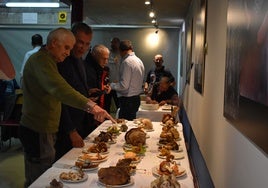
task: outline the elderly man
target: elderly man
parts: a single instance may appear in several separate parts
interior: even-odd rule
[[[132,120],[136,118],[136,113],[138,110],[140,103],[140,94],[142,93],[142,89],[144,74],[144,66],[142,61],[137,57],[133,51],[132,43],[128,40],[124,40],[120,42],[119,50],[120,48],[120,54],[122,58],[120,69],[120,75],[119,82],[115,83],[111,83],[111,88],[117,91],[118,97],[119,97],[120,105],[119,118],[124,118],[128,120]]]
[[[91,52],[87,55],[86,59],[86,63],[87,83],[89,88],[90,94],[91,97],[95,98],[97,103],[103,108],[107,110],[109,107],[106,102],[106,94],[110,93],[111,89],[109,85],[109,69],[107,66],[110,52],[108,48],[105,46],[101,44],[94,46]]]
[[[51,167],[55,157],[55,152],[54,145],[59,125],[61,110],[61,102],[63,103],[88,112],[94,114],[94,117],[99,121],[104,121],[105,118],[112,119],[112,118],[106,111],[102,109],[95,103],[72,88],[62,77],[58,72],[57,67],[57,63],[62,62],[68,56],[75,43],[75,38],[72,32],[64,28],[57,28],[49,33],[47,39],[47,45],[31,56],[26,63],[24,70],[24,77],[23,81],[24,87],[24,97],[20,130],[20,139],[24,148],[25,170],[26,181],[25,186],[27,187],[41,175],[46,170]]]

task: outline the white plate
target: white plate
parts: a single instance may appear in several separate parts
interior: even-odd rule
[[[60,180],[61,181],[67,183],[78,183],[86,181],[88,178],[88,176],[85,172],[84,175],[82,179],[74,181],[72,180],[68,180],[59,178]]]
[[[177,153],[171,152],[171,156],[172,154],[174,156],[174,160],[177,160],[185,158],[184,157],[184,153],[180,152]],[[166,156],[162,156],[159,154],[156,156],[162,159],[166,159]]]
[[[99,163],[106,161],[108,158],[107,156],[106,158],[98,160],[91,160],[92,162]]]
[[[108,146],[106,147],[109,147],[109,145],[114,144],[116,143],[116,139],[112,139],[114,140],[110,140],[106,142],[105,142]],[[93,143],[97,143],[94,139]],[[104,142],[104,141],[103,140],[103,142]]]
[[[171,105],[163,105],[162,108],[162,110],[170,110],[171,112]]]
[[[107,185],[99,181],[99,178],[97,181],[98,184],[104,187],[114,188],[118,188],[130,186],[134,184],[134,180],[132,176],[130,179],[130,182],[126,184],[122,185]]]
[[[130,148],[131,150],[132,146],[133,145],[125,143],[124,142],[123,147],[128,148]],[[146,144],[143,146],[147,148],[149,146]]]
[[[136,124],[141,124],[141,122],[142,118],[137,118],[139,119],[133,119],[133,123]]]
[[[96,167],[90,168],[82,168],[82,171],[87,172],[93,171],[98,169],[99,168],[97,165]],[[79,170],[79,167],[76,166],[72,167],[76,170]]]
[[[178,150],[171,150],[172,152],[177,153],[184,151],[183,150],[183,149],[180,145]],[[160,146],[164,146],[165,145],[157,144]],[[159,148],[158,150],[160,151]]]
[[[176,175],[176,178],[182,177],[182,176],[186,175],[186,169],[178,165],[179,167],[179,171],[180,171],[183,173]],[[152,173],[157,176],[161,176],[161,174],[159,174],[159,166],[156,166],[152,168]]]
[[[87,150],[89,149],[83,149],[82,152],[88,154],[96,154],[96,152],[91,152]],[[106,152],[102,152],[99,154],[104,155],[105,155],[109,153],[108,149]]]
[[[101,155],[103,158],[99,160],[87,158],[92,162],[95,163],[99,163],[107,160],[108,159],[108,155]],[[80,157],[84,156],[82,155],[78,157],[78,160],[83,161],[84,161],[84,159]],[[92,156],[90,154],[83,154],[85,155],[89,155]]]
[[[163,144],[159,143],[159,142],[158,140],[157,145],[161,146],[165,146],[167,144]],[[179,141],[175,142],[179,145],[177,146],[180,146],[180,142]]]

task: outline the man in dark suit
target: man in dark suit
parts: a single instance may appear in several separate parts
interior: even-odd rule
[[[58,64],[58,69],[60,73],[67,82],[75,89],[85,96],[89,97],[86,74],[84,64],[82,57],[89,49],[92,38],[92,31],[91,27],[84,23],[77,23],[72,26],[72,31],[76,39],[76,42],[71,52],[71,55],[64,60],[63,62]],[[73,147],[83,147],[84,145],[83,139],[91,132],[96,128],[92,123],[94,119],[93,116],[82,110],[76,109],[72,107],[62,104],[62,110],[59,129],[57,136],[57,140],[55,145],[56,153],[56,160],[63,156],[67,152]]]

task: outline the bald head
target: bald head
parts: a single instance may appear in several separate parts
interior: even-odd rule
[[[61,27],[51,31],[48,36],[47,39],[47,47],[46,47],[49,52],[53,57],[55,61],[60,62],[62,62],[66,57],[70,55],[70,52],[73,47],[75,43],[75,38],[73,34],[70,30]]]
[[[157,68],[161,68],[163,63],[164,62],[163,57],[161,54],[157,54],[156,56],[155,54],[154,61],[155,65]]]

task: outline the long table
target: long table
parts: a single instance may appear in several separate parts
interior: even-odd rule
[[[158,147],[157,143],[162,129],[161,122],[153,122],[154,131],[146,133],[150,136],[146,141],[147,147],[145,155],[137,165],[137,169],[136,173],[132,176],[135,184],[129,187],[142,188],[149,188],[152,181],[156,179],[156,177],[153,173],[152,168],[160,164],[160,162],[164,160],[158,157]],[[30,186],[30,188],[38,188],[45,187],[49,186],[49,182],[54,178],[58,180],[60,172],[69,172],[77,159],[82,153],[82,148],[74,148],[57,161]],[[186,169],[187,174],[182,177],[176,178],[180,183],[182,188],[194,188],[193,177],[190,169],[188,156],[186,148],[182,131],[182,124],[179,123],[177,128],[180,133],[181,138],[180,142],[180,146],[182,149],[182,155],[185,157],[177,161],[182,167]],[[108,157],[107,161],[100,163],[99,168],[113,166],[116,164],[119,159],[123,158],[124,153],[123,146],[125,142],[124,137],[125,133],[121,133],[117,138],[115,144],[111,144],[109,151]],[[88,178],[86,181],[78,183],[64,183],[64,187],[75,188],[102,187],[98,182],[97,170],[94,171],[86,172],[88,174]],[[85,139],[85,148],[92,144],[93,139],[102,131],[106,131],[108,127],[112,125],[111,121],[107,121],[104,122]],[[128,130],[137,126],[133,121],[127,121]]]

